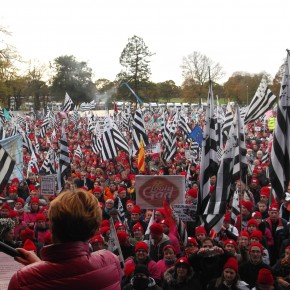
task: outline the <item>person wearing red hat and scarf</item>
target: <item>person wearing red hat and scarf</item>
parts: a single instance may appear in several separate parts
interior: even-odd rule
[[[250,245],[248,249],[248,253],[249,259],[245,262],[240,265],[239,269],[239,273],[242,280],[249,284],[249,285],[251,289],[255,286],[257,281],[258,275],[260,269],[265,268],[271,270],[270,266],[264,263],[262,259],[263,255],[263,247],[259,242],[255,242]]]
[[[165,271],[174,265],[176,261],[177,260],[175,247],[172,245],[166,245],[163,249],[163,256],[165,257],[157,262],[157,266],[160,270],[161,274],[161,278],[163,282]]]
[[[164,275],[163,290],[174,290],[178,289],[185,290],[189,290],[193,289],[198,290],[202,290],[202,287],[198,278],[196,274],[190,265],[187,258],[185,257],[181,257],[175,262],[174,266],[165,271]]]
[[[40,202],[38,198],[32,198],[30,202],[30,210],[26,212],[24,212],[24,221],[27,225],[29,227],[32,229],[34,229],[35,224],[36,220],[36,217],[39,212],[40,208]]]
[[[241,200],[240,204],[241,206],[241,214],[238,215],[236,221],[235,226],[238,230],[240,232],[247,226],[247,222],[251,219],[251,214],[253,209],[253,205],[251,201]]]
[[[279,205],[275,203],[272,203],[269,207],[269,218],[266,219],[266,225],[270,230],[274,239],[274,245],[269,247],[270,261],[272,266],[273,265],[274,265],[276,261],[279,256],[280,248],[282,244],[282,242],[288,238],[289,236],[289,230],[287,226],[287,221],[279,217]]]
[[[208,290],[249,290],[248,284],[243,281],[242,282],[239,278],[238,266],[238,262],[235,257],[230,257],[224,265],[223,268],[222,276],[209,282],[207,289]]]

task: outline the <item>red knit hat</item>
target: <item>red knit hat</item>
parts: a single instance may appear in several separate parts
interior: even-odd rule
[[[229,268],[233,269],[237,274],[238,272],[238,264],[237,260],[233,257],[230,257],[224,265],[223,269]]]
[[[166,213],[164,208],[157,208],[156,211],[159,211],[165,219],[166,216]]]
[[[279,211],[279,205],[276,203],[272,203],[269,207],[269,211]]]
[[[133,232],[137,229],[141,230],[144,234],[144,230],[142,226],[138,221],[133,227],[133,229],[132,227]]]
[[[224,243],[224,247],[228,244],[232,244],[235,248],[236,250],[237,248],[237,244],[234,240],[230,239],[226,240]]]
[[[248,250],[250,251],[253,247],[259,247],[261,251],[261,252],[263,256],[263,246],[258,242],[253,242],[255,243],[251,243]]]
[[[270,188],[267,186],[263,186],[260,191],[260,196],[263,195],[269,198],[270,196]]]
[[[34,232],[33,230],[29,228],[27,228],[23,229],[20,233],[20,238],[22,242],[26,242],[24,241],[28,239],[33,240],[34,238]]]
[[[20,183],[19,179],[17,178],[13,178],[11,181],[11,183],[17,183],[15,182]]]
[[[98,186],[97,186],[93,189],[93,193],[102,193],[102,188]]]
[[[118,231],[117,234],[118,239],[120,243],[121,244],[125,242],[129,236],[129,234],[125,231]]]
[[[100,230],[102,236],[104,236],[108,230],[109,231],[110,231],[110,227],[108,226],[103,226],[105,227],[101,227]]]
[[[14,210],[10,210],[9,213],[9,218],[12,218],[20,215],[19,214],[18,212]]]
[[[262,218],[262,216],[261,212],[257,211],[253,213],[252,216],[253,218],[257,218],[258,217]]]
[[[92,244],[96,243],[100,243],[104,244],[104,240],[103,237],[99,235],[96,235],[90,239],[90,243]]]
[[[197,198],[198,194],[198,193],[197,189],[192,189],[194,188],[190,189],[189,189],[186,194],[187,195],[188,195],[194,198]]]
[[[264,268],[263,268],[259,270],[256,284],[269,285],[274,285],[274,279],[271,270]]]
[[[30,203],[33,204],[31,203],[35,203],[39,204],[40,203],[39,199],[35,197],[36,198],[32,198]]]
[[[175,263],[175,267],[177,267],[182,264],[187,266],[190,267],[190,265],[187,258],[185,257],[180,257]]]
[[[250,183],[252,183],[259,184],[259,180],[256,178],[252,178],[250,181]]]
[[[176,250],[174,246],[172,245],[167,245],[165,246],[164,246],[162,250],[164,254],[164,251],[167,249],[172,249],[176,255]]]
[[[121,193],[122,191],[126,191],[126,188],[122,187],[119,187],[118,189],[118,193]]]
[[[224,218],[224,222],[226,223],[230,223],[230,212],[226,212],[228,213],[225,213]]]
[[[36,216],[36,221],[43,220],[41,221],[46,221],[46,216],[44,214],[38,213]]]
[[[52,239],[51,232],[49,231],[47,231],[44,236],[44,243],[45,245],[49,245],[52,244],[52,240],[51,237]]]
[[[14,203],[16,203],[20,202],[22,205],[23,207],[25,204],[25,203],[23,199],[19,197],[19,198],[16,199]]]
[[[249,233],[246,231],[241,231],[239,235],[239,237],[247,237],[249,240]]]
[[[188,237],[187,244],[191,243],[195,246],[198,246],[198,244],[195,238],[191,237]]]
[[[133,204],[134,206],[134,201],[132,200],[127,200],[126,202],[126,206],[128,204]]]
[[[131,211],[130,213],[132,213],[130,214],[136,213],[140,215],[141,214],[141,210],[139,206],[137,205],[135,205]]]
[[[151,233],[158,235],[164,234],[163,233],[163,226],[162,228],[161,224],[157,223],[153,223],[150,227],[150,229],[149,227]]]
[[[148,246],[145,242],[141,241],[142,242],[137,242],[135,246],[135,252],[136,252],[141,249],[146,251],[147,254],[149,250],[148,247]]]
[[[23,248],[28,251],[34,251],[36,254],[37,250],[37,249],[35,245],[30,239],[26,239],[26,241],[24,243]]]
[[[259,230],[255,230],[251,233],[250,238],[258,238],[261,243],[262,240],[262,236],[263,238],[262,232]]]
[[[100,226],[101,227],[105,227],[106,226],[110,227],[110,221],[108,220],[102,220]]]
[[[121,222],[116,222],[115,225],[114,224],[116,230],[120,227],[124,227],[126,230],[126,225]]]
[[[8,209],[10,212],[11,208],[10,205],[6,202],[2,205],[1,209]]]
[[[247,224],[247,227],[249,227],[250,225],[254,225],[257,229],[258,227],[258,222],[254,219],[250,219]]]
[[[8,193],[13,193],[17,192],[17,187],[15,186],[10,186],[8,190]]]
[[[250,213],[252,211],[253,205],[251,201],[243,200],[241,202],[242,207],[243,205]]]
[[[196,236],[200,234],[204,234],[207,235],[205,228],[202,226],[200,226],[195,229],[195,234]]]

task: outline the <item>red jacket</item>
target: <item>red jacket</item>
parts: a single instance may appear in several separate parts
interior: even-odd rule
[[[7,289],[12,290],[20,289],[39,290],[48,289],[77,290],[81,289],[88,290],[99,290],[103,289],[110,290],[121,290],[120,284],[122,275],[119,259],[113,254],[106,250],[101,250],[96,252],[90,253],[88,244],[83,242],[70,242],[72,243],[56,244],[46,246],[41,250],[41,254],[42,261],[24,267],[14,274]]]

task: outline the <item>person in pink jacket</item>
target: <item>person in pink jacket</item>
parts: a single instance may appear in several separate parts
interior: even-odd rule
[[[161,273],[161,278],[163,282],[165,271],[171,267],[173,267],[177,259],[176,256],[176,250],[174,246],[172,245],[166,245],[163,249],[163,256],[165,257],[157,262],[157,266]]]
[[[149,251],[148,246],[145,242],[141,241],[136,244],[135,249],[135,256],[134,258],[130,258],[125,261],[125,271],[126,273],[126,269],[130,268],[134,269],[136,265],[140,264],[144,264],[147,266],[149,273],[150,277],[151,277],[158,283],[160,283],[161,279],[161,274],[160,270],[157,266],[157,263],[150,258],[148,254]]]
[[[75,189],[77,190],[63,192],[56,198],[51,203],[49,210],[50,227],[52,235],[52,244],[42,248],[41,253],[41,261],[37,256],[32,253],[20,248],[18,249],[24,256],[24,258],[17,257],[16,260],[26,265],[14,274],[11,279],[8,288],[9,290],[24,289],[36,290],[50,289],[75,290],[80,289],[93,290],[97,289],[116,290],[120,290],[122,273],[120,263],[117,257],[112,253],[106,250],[91,252],[88,241],[94,234],[98,228],[102,217],[101,209],[95,196],[82,189]]]

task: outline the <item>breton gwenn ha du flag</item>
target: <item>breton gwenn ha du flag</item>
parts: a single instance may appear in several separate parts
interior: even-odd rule
[[[69,96],[67,92],[65,95],[65,99],[64,104],[62,110],[62,112],[66,112],[71,111],[73,110],[75,106],[72,100]]]
[[[15,164],[15,162],[9,155],[1,145],[0,146],[0,186],[6,184],[8,181],[13,171]]]
[[[216,122],[216,118],[214,112],[214,106],[212,86],[211,80],[210,82],[207,102],[206,113],[205,127],[204,125],[202,148],[200,176],[199,206],[201,206],[200,210],[202,211],[207,203],[210,190],[210,178],[212,175],[216,175],[218,169],[217,148],[217,137],[215,127]]]
[[[287,192],[287,187],[290,180],[290,156],[289,152],[290,148],[290,97],[289,74],[289,62],[290,60],[289,51],[287,51],[287,59],[286,59],[284,75],[282,80],[280,92],[279,101],[277,108],[277,119],[275,128],[272,148],[271,155],[271,162],[269,167],[271,184],[276,194],[279,199],[283,198],[286,190]]]
[[[263,77],[254,97],[251,102],[248,108],[245,118],[245,124],[256,120],[265,113],[272,108],[273,105],[276,100],[276,97],[271,91],[268,87],[266,79]]]
[[[135,156],[136,156],[138,151],[140,147],[140,139],[142,139],[144,147],[146,147],[148,144],[149,143],[147,134],[146,133],[145,127],[143,119],[143,115],[141,110],[139,107],[135,112],[133,123],[133,150],[132,155]]]
[[[206,228],[214,228],[217,233],[221,228],[223,220],[223,217],[226,212],[227,200],[229,195],[233,174],[234,170],[236,174],[240,173],[241,168],[247,168],[238,164],[244,161],[243,159],[244,157],[241,151],[244,148],[243,125],[240,115],[240,110],[237,105],[236,111],[235,118],[232,124],[229,135],[219,169],[217,175],[217,181],[215,191],[211,195],[205,211],[204,213],[205,217],[204,219]]]

